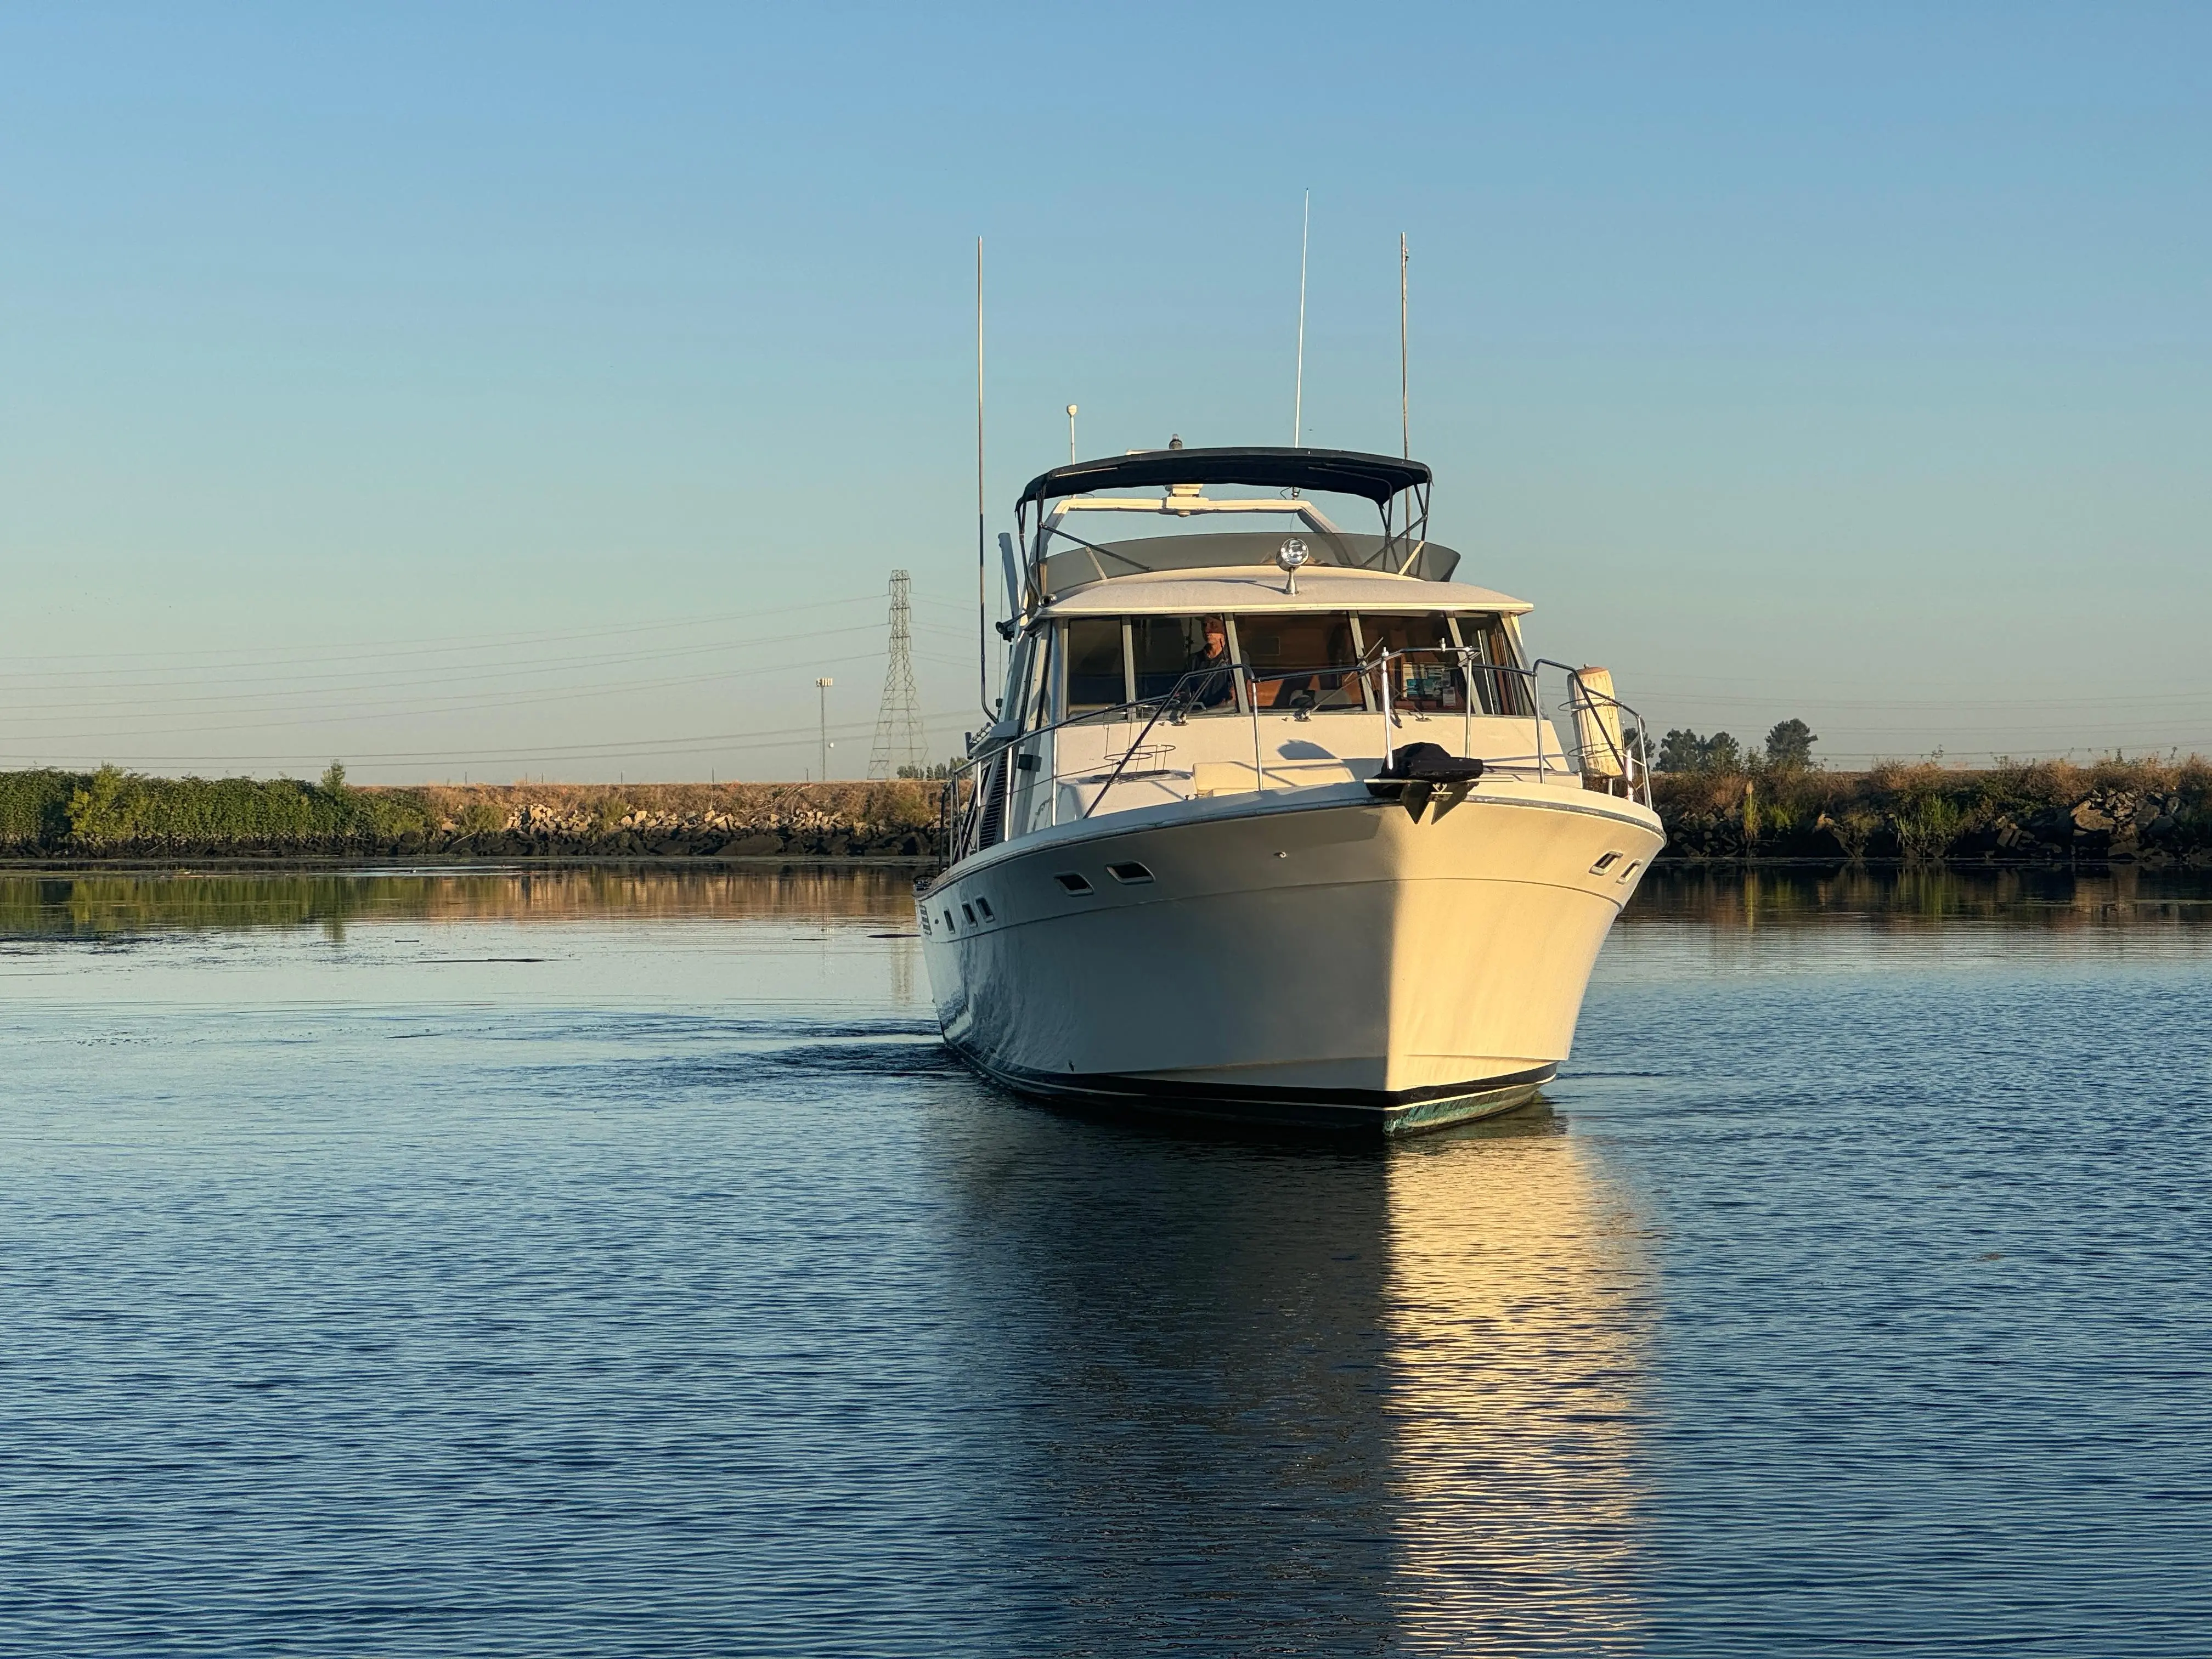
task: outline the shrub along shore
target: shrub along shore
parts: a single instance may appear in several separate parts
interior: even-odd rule
[[[597,786],[544,784],[355,787],[334,766],[322,781],[151,778],[116,770],[0,772],[0,860],[20,864],[232,860],[325,860],[716,858],[726,860],[930,859],[934,853],[941,784],[932,782]],[[2184,762],[2032,763],[1969,772],[1929,764],[1883,766],[1860,774],[1791,768],[1659,773],[1655,794],[1670,838],[1665,860],[2051,864],[2124,861],[2212,868],[2212,766],[2195,758]]]
[[[2212,866],[2212,765],[2194,756],[2186,760],[2111,760],[2084,767],[2064,762],[2032,762],[1968,771],[1929,763],[1891,763],[1856,774],[1798,768],[1657,773],[1654,797],[1670,837],[1665,860],[2028,864],[2138,862],[2146,866]]]
[[[410,859],[507,860],[532,858],[928,859],[934,852],[941,785],[931,782],[599,786],[540,784],[357,787],[334,766],[323,781],[153,778],[106,769],[88,775],[52,770],[0,773],[0,860],[18,862],[209,859],[384,860]]]

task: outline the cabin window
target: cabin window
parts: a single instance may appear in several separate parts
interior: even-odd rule
[[[1147,700],[1179,693],[1179,701],[1190,709],[1235,711],[1234,654],[1225,617],[1141,617],[1130,619],[1136,697]]]
[[[1359,655],[1351,616],[1345,614],[1260,614],[1236,618],[1237,641],[1242,659],[1255,672],[1255,696],[1259,708],[1282,711],[1322,711],[1364,708],[1367,706],[1361,674],[1323,670],[1355,668]]]
[[[1424,617],[1360,617],[1360,648],[1371,654],[1376,650],[1411,650],[1411,657],[1399,657],[1389,665],[1389,697],[1392,708],[1404,708],[1421,714],[1460,714],[1467,706],[1467,677],[1460,674],[1460,643],[1451,636],[1451,619],[1438,612]]]
[[[1124,629],[1121,618],[1080,618],[1068,623],[1066,629],[1066,712],[1071,715],[1115,707],[1127,700],[1124,654]]]
[[[1462,642],[1472,650],[1478,711],[1488,714],[1530,717],[1535,711],[1525,678],[1513,671],[1518,665],[1510,635],[1502,618],[1495,615],[1462,615],[1456,619]],[[1483,665],[1492,665],[1492,671],[1486,672]]]
[[[1452,637],[1448,619],[1441,613],[1425,616],[1361,615],[1358,618],[1362,647],[1370,654],[1379,647],[1392,652],[1412,652],[1417,654],[1395,659],[1389,664],[1392,706],[1419,713],[1462,713],[1467,708],[1465,683],[1457,665],[1457,644]]]

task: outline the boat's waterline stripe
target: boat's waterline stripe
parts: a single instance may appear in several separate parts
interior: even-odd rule
[[[1164,1106],[1179,1104],[1193,1109],[1247,1108],[1316,1109],[1382,1120],[1414,1107],[1518,1090],[1534,1090],[1557,1076],[1556,1062],[1515,1073],[1401,1091],[1338,1089],[1216,1084],[1112,1073],[1052,1073],[995,1065],[947,1039],[965,1061],[994,1079],[1022,1091],[1109,1102],[1145,1102]]]

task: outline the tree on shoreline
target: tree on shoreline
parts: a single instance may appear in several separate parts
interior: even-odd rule
[[[1776,723],[1765,737],[1765,760],[1769,769],[1790,771],[1814,769],[1816,764],[1812,757],[1812,747],[1819,739],[1804,720],[1796,718]]]
[[[1724,730],[1707,738],[1685,727],[1671,730],[1662,738],[1656,764],[1658,770],[1680,773],[1735,772],[1742,769],[1742,755],[1738,741]]]
[[[1777,723],[1765,736],[1764,757],[1754,752],[1747,756],[1736,738],[1724,730],[1706,737],[1687,728],[1671,729],[1662,740],[1656,760],[1656,769],[1677,774],[1732,774],[1760,769],[1801,771],[1817,769],[1810,750],[1818,739],[1805,721],[1795,718]]]

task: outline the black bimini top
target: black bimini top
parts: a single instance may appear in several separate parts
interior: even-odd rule
[[[1050,470],[1030,481],[1019,499],[1024,503],[1115,489],[1190,483],[1225,483],[1339,493],[1365,497],[1379,506],[1402,490],[1431,483],[1432,474],[1426,464],[1358,452],[1284,447],[1169,448],[1076,463]]]

